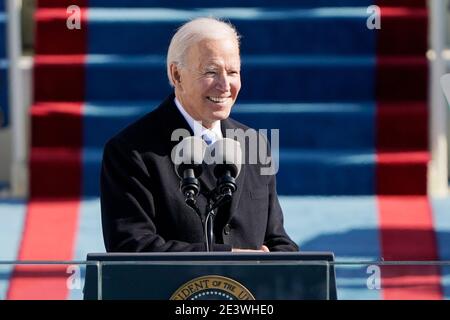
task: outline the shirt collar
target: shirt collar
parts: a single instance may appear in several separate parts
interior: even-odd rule
[[[206,134],[210,137],[212,137],[214,143],[217,139],[223,139],[221,128],[220,120],[215,121],[212,125],[211,129],[206,128],[201,125],[200,122],[195,120],[184,108],[179,101],[175,96],[174,101],[178,109],[185,119],[191,128],[194,133],[194,136],[202,138],[203,135]]]

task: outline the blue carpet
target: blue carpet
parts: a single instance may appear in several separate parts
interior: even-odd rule
[[[340,299],[381,299],[380,290],[372,290],[367,287],[367,280],[370,275],[368,268],[371,261],[380,260],[381,256],[379,244],[378,210],[375,197],[292,197],[280,196],[280,202],[284,212],[286,229],[288,233],[303,251],[329,251],[334,252],[337,262],[347,263],[361,261],[361,264],[352,266],[343,264],[336,267],[338,293]],[[99,198],[84,198],[81,203],[77,236],[75,241],[73,260],[84,260],[88,252],[104,252],[100,215]],[[23,228],[26,205],[21,201],[0,201],[0,260],[13,260],[17,257]],[[440,260],[450,260],[449,240],[450,228],[450,221],[448,214],[450,207],[450,198],[443,199],[432,199],[432,204],[434,223],[438,238]],[[5,298],[11,267],[0,267],[0,299]],[[446,267],[442,271],[442,283],[446,299],[450,299],[450,268]],[[82,295],[81,287],[70,291],[69,299],[81,299]],[[80,268],[83,283],[84,279],[84,268]]]
[[[171,8],[137,8],[133,9],[115,8],[103,9],[93,8],[88,11],[89,44],[88,49],[88,54],[130,54],[134,55],[151,54],[166,54],[169,38],[181,24],[190,19],[201,16],[211,16],[230,19],[236,27],[243,39],[241,48],[244,55],[253,54],[322,54],[326,52],[330,55],[371,55],[375,50],[375,33],[366,28],[367,12],[366,6],[347,8],[343,7],[289,8],[263,8],[259,7],[235,8],[203,8],[186,10]]]
[[[318,103],[302,104],[275,103],[271,104],[267,103],[238,103],[233,107],[231,117],[255,129],[279,129],[279,144],[281,148],[347,150],[355,150],[359,149],[366,150],[372,148],[375,140],[374,107],[373,103],[356,103],[352,104],[334,103],[322,104]],[[155,101],[125,101],[110,103],[86,103],[83,109],[83,146],[88,147],[103,146],[108,139],[145,114],[153,110],[161,102]]]
[[[370,195],[374,193],[375,155],[373,151],[316,151],[293,149],[281,149],[279,161],[275,158],[275,162],[279,163],[277,176],[278,192],[282,195],[322,195],[331,194],[345,195],[351,193],[355,195]],[[95,196],[99,194],[99,185],[100,169],[103,149],[99,148],[83,148],[83,169],[82,184],[83,196]]]
[[[106,8],[113,7],[113,8],[120,7],[132,7],[136,8],[157,7],[187,8],[204,7],[253,7],[257,6],[268,7],[306,7],[304,8],[319,6],[367,6],[374,4],[374,0],[304,0],[300,1],[296,0],[281,0],[277,1],[269,0],[248,0],[244,1],[238,0],[223,0],[215,2],[208,0],[125,0],[89,0],[89,5],[92,7],[102,7]]]
[[[265,103],[276,102],[282,97],[283,102],[346,102],[375,101],[374,79],[376,62],[374,56],[341,58],[336,56],[320,57],[293,56],[289,57],[283,56],[242,56],[242,87],[239,97],[240,102],[249,101],[253,102],[264,101]],[[143,56],[135,57],[123,56],[89,55],[86,61],[86,102],[102,101],[157,100],[167,95],[171,92],[166,79],[165,56]],[[342,81],[342,74],[346,74],[346,81]]]
[[[7,39],[6,35],[7,35],[6,25],[7,19],[7,15],[3,12],[1,11],[1,7],[0,10],[0,59],[5,58],[6,56]]]

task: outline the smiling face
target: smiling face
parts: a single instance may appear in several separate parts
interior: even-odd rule
[[[175,64],[171,64],[171,74],[175,84],[175,92],[176,96],[184,108],[195,120],[200,121],[204,127],[210,128],[213,122],[226,119],[229,115],[238,95],[241,87],[240,74],[240,60],[239,49],[236,41],[230,38],[221,40],[205,39],[192,46],[187,52],[184,66],[180,67]]]

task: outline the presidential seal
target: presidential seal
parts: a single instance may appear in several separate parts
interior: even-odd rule
[[[175,293],[171,296],[170,300],[256,300],[248,289],[238,282],[232,279],[226,277],[214,275],[210,275],[208,276],[204,276],[193,279],[179,287]]]

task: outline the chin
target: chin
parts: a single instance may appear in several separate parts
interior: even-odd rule
[[[230,110],[222,110],[224,111],[215,112],[213,113],[212,118],[215,121],[220,120],[224,120],[228,118],[230,114]]]

